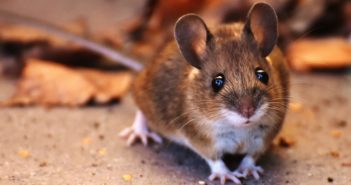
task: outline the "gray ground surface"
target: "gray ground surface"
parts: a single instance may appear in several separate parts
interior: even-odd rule
[[[123,141],[118,137],[117,133],[132,123],[135,107],[129,95],[120,104],[111,106],[76,108],[59,108],[47,109],[38,107],[16,108],[0,108],[0,184],[85,184],[133,184],[138,185],[197,184],[199,180],[206,180],[209,170],[204,161],[191,152],[181,147],[168,143],[161,145],[153,145],[148,148],[138,145],[131,148],[126,147]],[[351,184],[351,81],[350,73],[338,74],[314,74],[306,75],[294,74],[292,80],[292,101],[302,104],[301,108],[289,112],[282,133],[284,137],[293,140],[295,144],[287,148],[275,146],[258,162],[266,171],[261,181],[256,181],[251,178],[243,182],[247,184],[264,184],[268,185],[295,184],[306,184],[310,185],[331,184],[346,185]],[[111,0],[99,1],[51,1],[37,0],[28,5],[29,1],[21,0],[0,0],[0,8],[19,11],[49,20],[66,21],[80,15],[88,17],[92,24],[98,24],[102,27],[107,26],[109,22],[100,22],[101,18],[116,15],[111,21],[117,21],[132,15],[124,5],[127,1],[115,1]],[[14,89],[14,81],[0,78],[0,100],[10,96]],[[132,180],[127,182],[123,179],[122,175],[132,175]],[[138,1],[131,1],[129,6],[138,6]],[[68,10],[66,15],[58,14],[63,10]],[[30,153],[27,157],[23,154],[24,150]],[[47,16],[41,16],[43,11]]]

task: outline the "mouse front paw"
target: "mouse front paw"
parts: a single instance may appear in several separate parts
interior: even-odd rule
[[[130,146],[139,140],[143,143],[143,145],[147,146],[148,142],[148,140],[151,140],[157,143],[162,143],[162,138],[157,134],[151,131],[145,130],[147,131],[141,131],[136,130],[132,127],[128,127],[130,128],[125,128],[124,130],[120,132],[119,136],[127,139],[127,145]]]
[[[234,174],[228,171],[229,172],[221,173],[215,172],[211,173],[211,175],[207,178],[211,181],[215,181],[213,180],[219,179],[221,184],[222,185],[224,185],[228,179],[228,181],[230,181],[234,182],[234,183],[239,185],[241,184],[241,180],[240,182],[238,175],[237,177],[236,174]]]
[[[120,132],[119,136],[127,139],[127,145],[130,146],[138,140],[142,140],[141,141],[145,146],[149,143],[148,142],[149,139],[157,143],[162,143],[162,139],[159,135],[154,132],[150,131],[147,127],[147,123],[146,119],[141,111],[138,111],[134,122],[132,126],[132,127],[127,128]]]
[[[240,176],[238,176],[235,174],[230,172],[225,165],[222,160],[218,160],[216,161],[208,161],[208,163],[211,169],[211,173],[209,177],[207,178],[211,181],[215,181],[213,180],[219,179],[221,185],[223,185],[227,182],[225,181],[231,181],[235,183],[236,184],[241,184],[241,182],[239,179]]]
[[[250,174],[251,175],[257,180],[261,179],[260,178],[260,174],[263,174],[264,171],[262,167],[258,166],[256,166],[253,158],[249,156],[246,156],[241,163],[237,170],[234,171],[233,174],[239,177],[247,178]]]

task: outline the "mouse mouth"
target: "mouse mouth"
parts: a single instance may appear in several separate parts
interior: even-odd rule
[[[254,122],[249,119],[247,119],[244,123],[239,126],[242,127],[248,127],[255,124],[257,122]]]
[[[221,111],[223,120],[227,123],[236,127],[243,127],[251,125],[253,123],[249,119],[244,117],[238,113],[234,111],[226,109],[222,109]]]
[[[227,109],[222,109],[222,111],[221,112],[224,119],[228,123],[237,127],[245,127],[254,125],[254,124],[259,122],[266,113],[266,110],[268,106],[267,104],[263,104],[255,111],[253,115],[248,118],[247,118],[243,116],[239,113],[235,111]]]

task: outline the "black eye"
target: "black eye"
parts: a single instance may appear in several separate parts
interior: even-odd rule
[[[225,81],[224,75],[220,74],[218,74],[212,81],[212,87],[215,92],[217,92],[223,88]]]
[[[269,76],[268,75],[264,70],[260,68],[256,68],[255,73],[258,80],[267,85],[269,80]]]

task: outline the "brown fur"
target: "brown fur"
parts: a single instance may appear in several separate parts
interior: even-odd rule
[[[288,103],[289,77],[287,67],[280,50],[276,47],[271,51],[276,41],[277,34],[276,29],[276,15],[269,5],[257,4],[250,12],[246,24],[237,23],[228,25],[221,25],[209,30],[202,19],[193,14],[182,17],[176,24],[175,35],[180,51],[175,42],[170,43],[160,55],[142,71],[135,81],[134,92],[135,101],[148,120],[151,129],[172,140],[181,141],[206,159],[215,160],[220,158],[225,153],[246,153],[255,159],[263,153],[280,128],[283,122]],[[239,113],[242,100],[248,98],[257,107],[267,104],[267,110],[257,122],[251,124],[247,127],[233,126],[223,111]],[[224,75],[225,81],[223,88],[215,92],[212,87],[212,80],[219,74]],[[255,72],[258,67],[264,70],[269,75],[269,82],[265,84],[257,79]],[[229,118],[233,118],[232,114]],[[270,52],[269,56],[265,57]]]
[[[221,157],[222,153],[218,153],[213,146],[213,138],[211,132],[206,126],[201,123],[202,119],[213,119],[219,117],[218,110],[223,106],[229,106],[226,97],[234,93],[240,96],[246,93],[250,93],[250,89],[256,89],[265,95],[264,101],[271,102],[269,111],[261,121],[266,125],[258,128],[267,131],[265,142],[269,143],[279,130],[283,121],[288,101],[288,71],[284,59],[277,47],[269,56],[272,63],[272,65],[260,56],[258,47],[248,41],[241,32],[242,28],[242,24],[234,24],[222,26],[213,31],[214,39],[210,46],[213,50],[208,52],[208,60],[203,68],[193,80],[188,79],[189,74],[194,67],[186,62],[174,42],[170,43],[160,55],[142,71],[135,81],[134,96],[136,102],[138,106],[145,115],[149,121],[149,127],[153,130],[167,137],[177,132],[184,134],[196,151],[201,155],[211,159]],[[211,81],[217,73],[224,73],[227,79],[227,86],[219,93],[223,96],[216,95],[213,91],[211,85]],[[267,87],[256,79],[254,70],[258,65],[268,72],[271,81]]]

